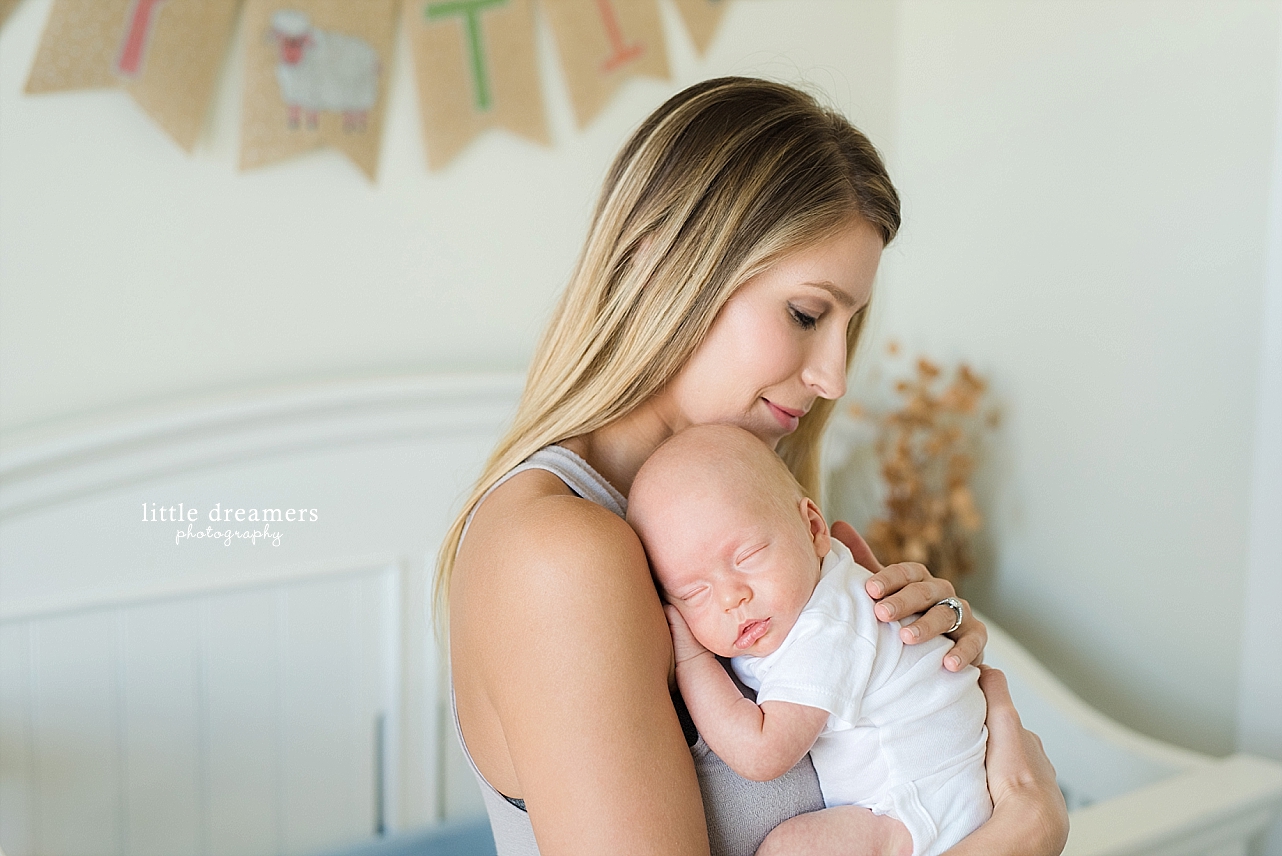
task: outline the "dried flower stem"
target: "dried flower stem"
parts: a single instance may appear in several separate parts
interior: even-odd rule
[[[973,570],[971,539],[983,524],[969,483],[975,467],[976,428],[981,424],[980,405],[988,384],[963,363],[947,380],[939,366],[924,358],[917,360],[915,376],[898,382],[895,388],[902,403],[898,409],[874,418],[880,427],[877,449],[887,490],[885,515],[874,520],[867,534],[870,546],[884,563],[911,561],[925,563],[934,575],[953,581]],[[851,415],[870,418],[856,406]],[[893,355],[899,350],[893,343],[889,350]]]

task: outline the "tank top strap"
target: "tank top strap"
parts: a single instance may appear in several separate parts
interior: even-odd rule
[[[626,498],[582,457],[567,448],[556,445],[550,445],[537,451],[496,483],[495,488],[517,473],[532,469],[541,469],[551,472],[563,481],[579,496],[602,506],[621,517],[626,517]]]
[[[537,469],[548,471],[557,476],[579,497],[590,500],[621,517],[625,517],[627,500],[621,493],[579,455],[562,446],[552,445],[540,449],[499,478],[478,501],[469,515],[460,538],[460,547],[476,511],[491,493],[515,475],[528,470]]]

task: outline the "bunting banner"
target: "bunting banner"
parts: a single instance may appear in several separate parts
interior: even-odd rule
[[[242,170],[261,166],[327,145],[344,153],[372,180],[376,176],[396,18],[396,0],[247,0],[244,16],[245,60],[240,163]]]
[[[485,131],[502,129],[544,145],[551,143],[540,78],[534,8],[537,1],[550,26],[578,126],[587,126],[631,76],[669,77],[659,0],[54,0],[25,88],[29,95],[95,88],[123,89],[184,149],[192,151],[200,137],[239,15],[244,48],[240,167],[248,170],[326,146],[340,150],[373,181],[377,171],[397,22],[404,26],[411,53],[429,170],[444,168]],[[699,54],[707,50],[731,0],[673,0]],[[0,24],[19,1],[0,0]]]
[[[719,25],[723,14],[729,4],[729,0],[675,0],[676,7],[695,45],[697,53],[701,56],[706,52]]]
[[[613,93],[631,77],[643,74],[667,80],[668,68],[665,43],[657,0],[541,0],[551,25],[569,88],[576,119],[580,127],[586,126],[604,107]]]
[[[25,88],[29,94],[89,88],[123,88],[182,147],[191,152],[199,138],[234,24],[239,0],[55,0]]]
[[[430,169],[442,168],[484,131],[501,127],[547,146],[551,143],[544,111],[536,56],[534,18],[530,0],[405,0],[402,18],[413,56],[423,131]]]
[[[9,15],[20,0],[0,0],[0,27],[2,27]]]
[[[113,68],[121,46],[124,19],[131,5],[130,0],[55,0],[24,90],[29,94],[89,88],[117,87],[121,82]]]

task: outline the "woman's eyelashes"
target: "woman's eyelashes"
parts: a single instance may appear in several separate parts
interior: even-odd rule
[[[796,323],[804,329],[809,330],[813,329],[817,326],[818,316],[806,312],[790,304],[788,308],[791,316]]]

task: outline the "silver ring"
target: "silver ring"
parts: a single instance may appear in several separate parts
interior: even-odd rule
[[[956,617],[954,622],[951,627],[944,631],[945,634],[954,632],[960,627],[963,622],[964,614],[962,602],[956,597],[948,597],[938,602],[935,606],[947,606],[954,610]]]

